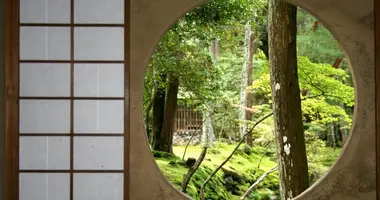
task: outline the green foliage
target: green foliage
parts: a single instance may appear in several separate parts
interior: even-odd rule
[[[352,119],[350,118],[342,107],[333,105],[327,103],[323,97],[321,97],[317,99],[307,99],[302,102],[302,105],[303,117],[305,121],[311,121],[311,123],[316,124],[330,124],[336,122],[340,122],[342,121],[349,125],[345,128],[349,128],[350,125],[352,121]]]
[[[145,80],[143,107],[145,112],[151,102],[154,86],[167,87],[167,80],[161,78],[162,74],[179,77],[180,83],[179,100],[181,104],[196,105],[198,110],[203,110],[205,103],[210,104],[215,135],[219,138],[226,140],[230,135],[235,142],[239,137],[239,113],[241,78],[241,71],[244,60],[244,35],[246,22],[251,24],[255,37],[255,51],[253,63],[253,84],[246,89],[254,95],[253,107],[255,110],[252,121],[248,122],[249,126],[272,110],[269,64],[264,52],[267,32],[267,0],[214,0],[197,8],[180,18],[162,38],[158,44],[150,61]],[[297,28],[298,74],[301,90],[302,108],[305,132],[310,181],[312,183],[322,176],[340,154],[326,146],[326,133],[330,130],[331,124],[339,124],[341,128],[350,129],[352,121],[352,112],[351,108],[354,104],[354,90],[348,66],[348,62],[338,44],[326,28],[321,25],[314,32],[312,28],[315,18],[299,9],[297,19]],[[236,199],[267,170],[277,163],[275,136],[273,132],[273,118],[270,117],[256,127],[253,133],[254,147],[243,145],[221,171],[214,177],[206,188],[206,199]],[[207,177],[229,154],[235,146],[224,143],[217,143],[214,148],[210,148],[203,163],[190,182],[188,188],[188,194],[197,200],[200,186]],[[171,154],[153,151],[154,156],[163,174],[178,188],[188,168],[180,158]],[[248,199],[268,199],[278,195],[279,188],[277,172],[268,176],[252,193]],[[209,47],[216,38],[219,42],[219,59],[215,61]],[[202,148],[189,146],[186,156],[197,158]],[[345,58],[337,70],[331,66],[337,58]],[[173,152],[181,157],[185,147],[175,146]],[[260,169],[256,167],[262,158]]]
[[[303,99],[302,104],[302,109],[304,121],[322,124],[337,122],[344,122],[347,128],[349,128],[352,120],[345,110],[339,105],[343,103],[349,106],[354,105],[354,88],[345,84],[340,80],[344,80],[348,79],[348,75],[343,70],[334,68],[329,65],[313,63],[306,57],[300,56],[298,58],[299,80],[301,88],[307,91],[308,95],[300,97]],[[265,96],[270,103],[271,94],[270,79],[269,73],[264,73],[260,78],[256,79],[250,89],[254,91],[258,95]],[[337,102],[334,104],[331,102]]]
[[[334,63],[335,59],[344,57],[344,54],[335,38],[332,35],[320,22],[318,28],[314,31],[313,26],[314,22],[318,20],[308,13],[301,9],[298,9],[297,18],[297,26],[298,30],[297,39],[297,51],[299,56],[307,56],[312,62],[321,63],[327,63],[331,65]]]
[[[349,77],[344,70],[334,68],[327,64],[319,64],[311,62],[307,57],[298,57],[299,80],[301,88],[305,88],[309,91],[314,95],[322,94],[329,100],[336,102],[344,103],[351,107],[354,103],[354,88],[348,85],[343,84]]]

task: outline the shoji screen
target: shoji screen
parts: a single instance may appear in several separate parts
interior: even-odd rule
[[[19,145],[18,194],[20,200],[124,200],[125,144],[126,86],[126,65],[125,0],[19,0],[19,6],[19,102],[19,128],[18,141]]]

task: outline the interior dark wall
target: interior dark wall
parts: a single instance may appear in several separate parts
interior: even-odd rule
[[[4,188],[5,190],[5,180],[4,176],[5,158],[4,160],[5,154],[5,100],[5,47],[5,0],[0,0],[0,199],[5,199]]]

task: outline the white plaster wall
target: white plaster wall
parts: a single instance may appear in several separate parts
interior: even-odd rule
[[[351,200],[355,199],[372,200],[376,198],[375,132],[375,116],[374,105],[375,101],[374,76],[373,0],[286,0],[289,2],[301,7],[317,17],[332,33],[341,44],[350,59],[356,88],[356,95],[355,118],[352,131],[352,136],[342,155],[326,176],[296,199],[301,200]],[[179,17],[204,1],[201,0],[131,0],[132,9],[131,18],[131,89],[130,93],[131,103],[131,171],[130,200],[137,200],[170,200],[179,200],[189,198],[177,191],[161,174],[150,151],[144,132],[142,113],[142,101],[143,81],[147,65],[155,46],[162,36]]]

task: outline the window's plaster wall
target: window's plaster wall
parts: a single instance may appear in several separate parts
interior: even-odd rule
[[[375,154],[374,70],[373,8],[373,0],[289,0],[314,14],[327,26],[341,43],[351,61],[356,83],[356,118],[351,139],[342,156],[327,176],[326,176],[316,185],[303,194],[297,199],[308,200],[349,200],[353,199],[374,200],[376,191]],[[130,92],[131,112],[130,122],[131,142],[131,175],[130,200],[178,200],[187,198],[171,186],[160,173],[152,156],[145,137],[142,116],[142,100],[143,80],[147,64],[155,45],[170,26],[181,15],[202,2],[202,0],[131,0],[132,9],[131,18],[131,88]],[[0,113],[0,164],[0,199],[4,199],[4,166],[5,100],[4,60],[5,52],[5,0],[0,0]]]
[[[375,149],[375,104],[374,69],[373,0],[286,0],[307,10],[321,20],[330,30],[345,50],[350,59],[354,75],[356,90],[355,118],[352,136],[342,156],[333,167],[328,174],[306,192],[301,195],[297,200],[351,200],[356,199],[375,200],[376,196]],[[176,200],[187,199],[187,197],[173,188],[162,175],[156,165],[149,148],[144,132],[142,113],[142,101],[143,81],[147,64],[155,46],[165,32],[175,21],[179,17],[204,1],[202,0],[131,0],[132,9],[131,14],[131,89],[130,93],[131,111],[130,123],[131,143],[131,171],[130,200]]]

